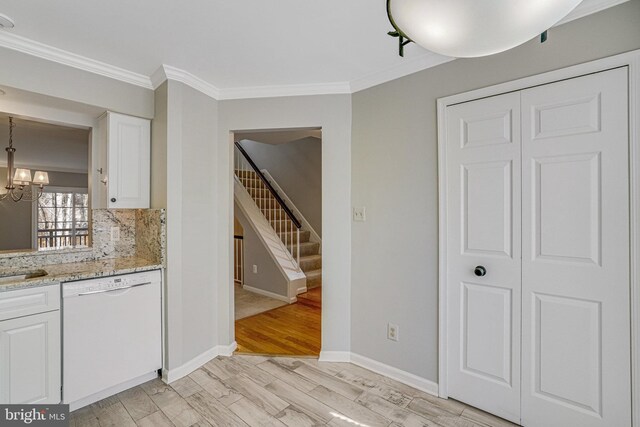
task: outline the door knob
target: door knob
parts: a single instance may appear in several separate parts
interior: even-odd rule
[[[486,275],[486,268],[483,266],[476,266],[474,270],[474,274],[477,276],[481,277]]]

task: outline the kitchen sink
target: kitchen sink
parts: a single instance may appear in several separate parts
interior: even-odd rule
[[[30,270],[6,273],[0,273],[0,284],[7,282],[12,282],[31,279],[46,276],[47,272],[44,270],[38,269],[36,270]]]

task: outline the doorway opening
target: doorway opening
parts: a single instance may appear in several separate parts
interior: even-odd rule
[[[90,247],[91,219],[89,184],[91,173],[90,160],[92,133],[89,127],[50,122],[44,119],[0,112],[0,143],[2,150],[0,157],[0,217],[4,219],[0,225],[0,251],[46,251],[75,248]],[[13,148],[11,160],[6,156],[4,148],[9,145]],[[26,181],[17,181],[18,173]]]
[[[239,353],[275,355],[319,356],[321,346],[322,284],[322,202],[321,128],[316,128],[235,132],[233,165],[234,205],[234,267],[234,301],[235,337]]]

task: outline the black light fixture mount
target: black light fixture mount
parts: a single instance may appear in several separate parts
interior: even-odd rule
[[[547,41],[548,37],[548,31],[544,31],[540,36],[540,43],[543,43]]]
[[[398,38],[399,46],[399,56],[404,58],[404,46],[408,44],[413,42],[397,25],[393,19],[391,12],[390,5],[391,0],[387,0],[386,7],[388,18],[391,24],[395,31],[389,31],[387,34],[392,37]]]

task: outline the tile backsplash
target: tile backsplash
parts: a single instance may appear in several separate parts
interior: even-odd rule
[[[135,213],[135,256],[141,258],[166,266],[166,213],[164,209],[158,210],[147,209],[145,210],[136,210]]]
[[[0,255],[0,268],[28,268],[54,264],[89,261],[102,259],[117,258],[139,257],[155,263],[164,265],[166,256],[166,214],[164,209],[93,209],[92,214],[92,246],[88,248],[78,248],[49,251],[15,253],[4,253]],[[111,241],[112,227],[119,227],[119,241]]]
[[[104,258],[123,257],[130,257],[135,255],[136,251],[135,241],[136,229],[136,210],[126,209],[114,210],[116,209],[96,209],[91,213],[93,214],[92,223],[93,228],[92,233],[92,238],[93,254],[96,259]],[[111,230],[115,227],[119,227],[119,240],[114,242],[111,239]]]

